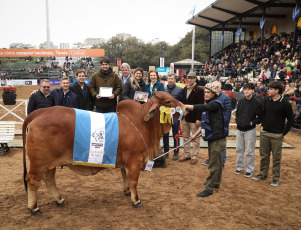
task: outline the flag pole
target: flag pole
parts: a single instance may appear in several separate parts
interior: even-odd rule
[[[195,26],[193,26],[192,42],[192,56],[191,71],[195,70],[194,69],[194,56],[195,42]]]

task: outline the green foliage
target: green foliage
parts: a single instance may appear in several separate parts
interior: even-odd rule
[[[108,41],[101,45],[92,47],[93,48],[100,48],[105,49],[105,56],[109,58],[112,63],[116,64],[116,60],[118,57],[118,45],[119,47],[119,58],[121,58],[122,62],[126,62],[130,64],[132,68],[141,67],[147,71],[149,66],[159,66],[159,59],[161,55],[161,47],[162,45],[163,56],[165,59],[165,66],[169,66],[173,62],[179,61],[185,59],[191,59],[192,49],[192,30],[182,39],[176,44],[172,46],[165,42],[161,42],[154,44],[149,43],[145,43],[140,39],[130,36],[125,37],[123,34],[119,34],[109,39]],[[195,61],[206,61],[209,57],[209,32],[204,29],[200,28],[196,28],[195,39]]]

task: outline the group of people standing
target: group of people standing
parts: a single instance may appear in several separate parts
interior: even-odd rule
[[[94,111],[94,105],[99,113],[116,112],[117,101],[128,100],[134,100],[134,96],[137,91],[148,93],[149,98],[153,96],[156,91],[165,91],[184,104],[190,111],[181,122],[183,133],[183,142],[193,142],[192,154],[191,152],[190,143],[184,145],[184,154],[179,159],[179,147],[175,148],[172,160],[177,160],[181,162],[190,161],[191,166],[198,163],[200,143],[199,133],[202,133],[203,139],[208,142],[208,160],[202,163],[208,166],[210,174],[205,183],[205,190],[196,195],[200,197],[205,197],[213,194],[213,190],[219,188],[222,178],[222,173],[226,158],[226,138],[229,133],[229,126],[231,115],[231,100],[229,96],[221,92],[221,85],[219,81],[208,83],[202,88],[196,84],[196,73],[190,72],[187,76],[187,84],[184,89],[176,85],[176,77],[173,73],[168,75],[168,83],[166,87],[160,82],[160,78],[156,69],[148,72],[147,83],[143,78],[144,72],[142,68],[136,68],[132,75],[130,71],[130,66],[124,62],[121,67],[122,76],[118,76],[110,67],[110,60],[104,57],[101,61],[101,70],[92,76],[89,86],[85,83],[86,76],[82,70],[76,73],[77,82],[69,87],[69,78],[61,78],[61,88],[50,91],[50,82],[46,80],[41,81],[40,90],[30,96],[28,107],[28,114],[36,109],[58,105]],[[262,104],[254,97],[255,85],[251,83],[244,84],[243,89],[245,97],[238,102],[236,117],[237,128],[236,143],[237,164],[235,174],[240,175],[246,167],[245,177],[252,177],[254,172],[255,164],[256,125],[261,123],[262,129],[260,136],[260,174],[252,178],[256,180],[263,180],[267,178],[271,151],[273,156],[273,177],[272,186],[279,186],[280,166],[283,137],[289,132],[293,119],[292,108],[287,100],[281,96],[284,90],[281,82],[272,81],[268,86],[268,93],[270,97]],[[175,146],[181,144],[177,138],[180,120],[175,119],[172,125],[173,138]],[[112,94],[107,97],[103,97],[99,94],[100,87],[112,87]],[[169,134],[164,134],[163,139],[165,153],[169,150]],[[246,152],[246,165],[244,154]]]

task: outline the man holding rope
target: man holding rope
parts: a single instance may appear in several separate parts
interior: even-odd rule
[[[197,194],[198,197],[206,197],[212,195],[215,188],[219,188],[221,183],[222,175],[222,165],[223,167],[222,158],[223,154],[226,144],[226,134],[229,128],[229,124],[226,123],[224,118],[225,116],[223,112],[223,104],[217,99],[219,94],[216,86],[211,83],[205,84],[205,96],[206,104],[186,105],[186,109],[193,111],[203,112],[202,115],[201,127],[197,131],[197,132],[190,137],[190,141],[194,140],[202,132],[203,139],[208,142],[209,164],[209,168],[210,174],[205,183],[205,190]]]

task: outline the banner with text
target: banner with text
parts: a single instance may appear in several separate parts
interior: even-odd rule
[[[27,85],[28,86],[34,85],[38,85],[37,79],[31,79],[21,80],[13,79],[12,81],[12,85],[15,86]]]
[[[68,56],[75,57],[104,57],[104,49],[0,49],[0,57],[29,57],[27,56],[36,57],[54,57],[52,56],[59,57],[64,57]]]

